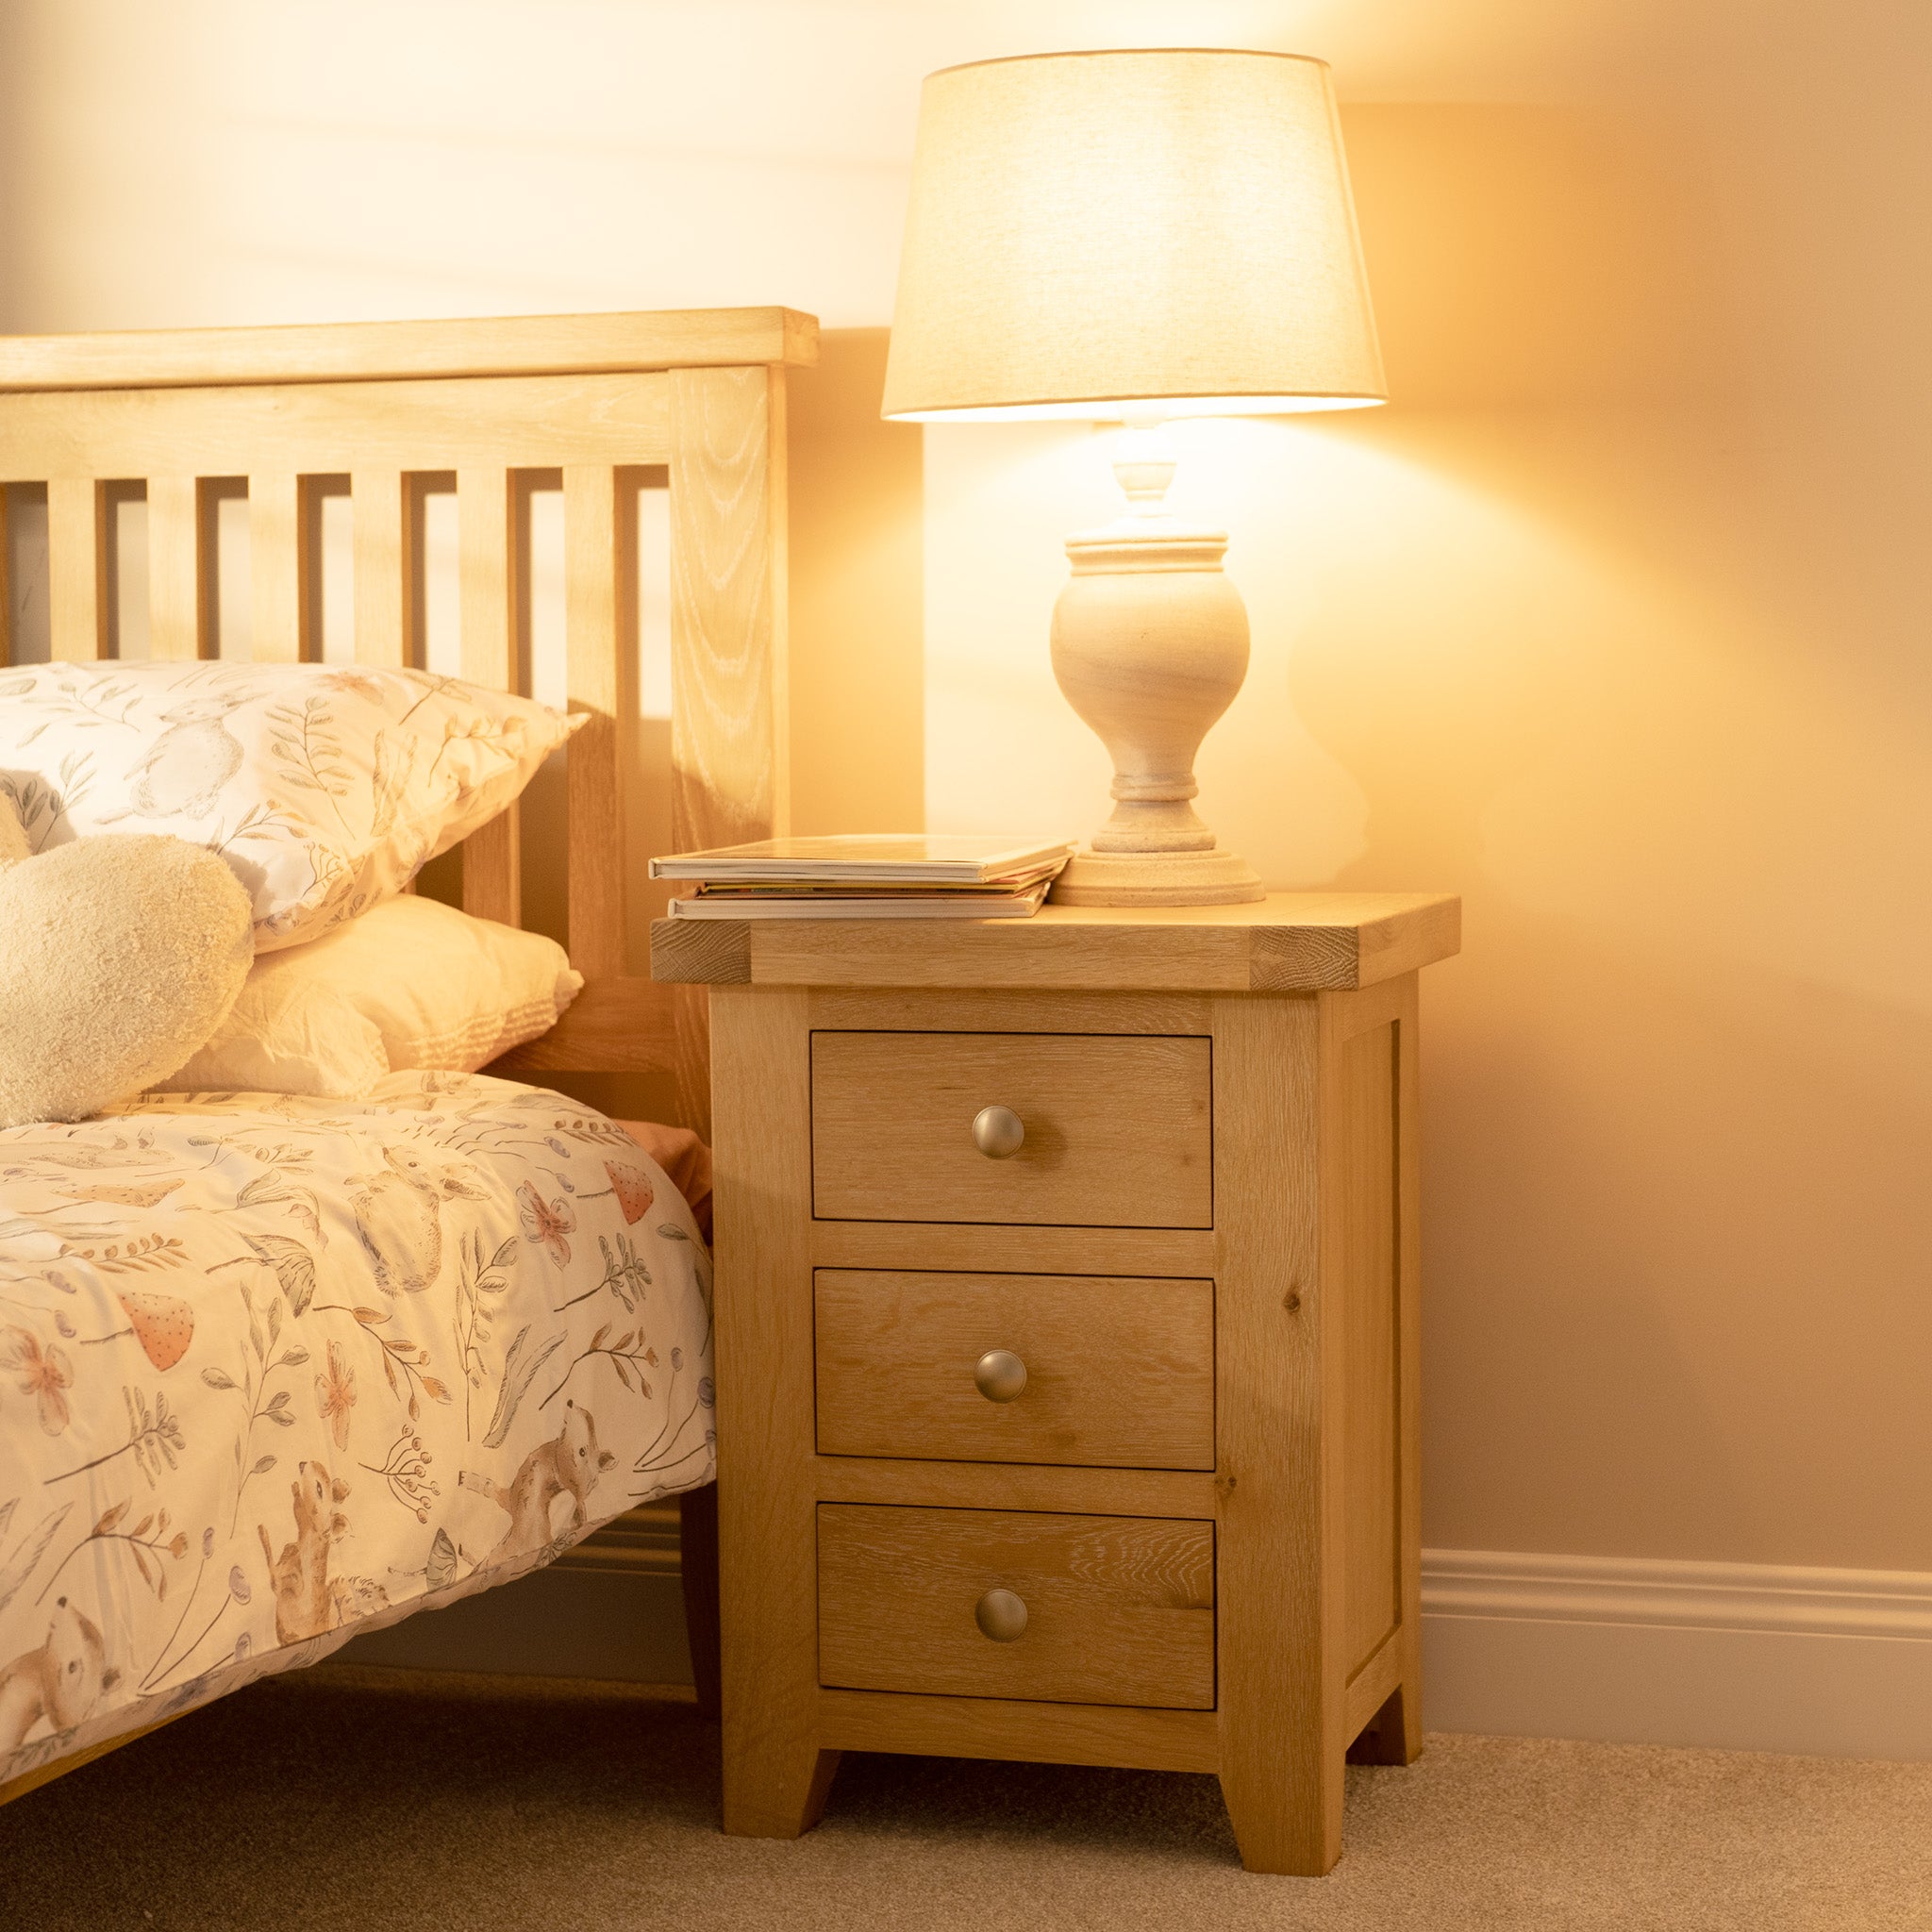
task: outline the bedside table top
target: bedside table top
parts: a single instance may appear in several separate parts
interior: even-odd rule
[[[1412,972],[1459,951],[1460,900],[1442,894],[1276,893],[1251,904],[1201,908],[1044,908],[1029,920],[658,919],[652,924],[652,977],[660,981],[706,984],[1297,992],[1352,990]]]

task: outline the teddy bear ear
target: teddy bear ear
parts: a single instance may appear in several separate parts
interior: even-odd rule
[[[337,1477],[332,1480],[331,1487],[332,1499],[339,1503],[344,1500],[350,1493],[350,1487],[343,1479]]]

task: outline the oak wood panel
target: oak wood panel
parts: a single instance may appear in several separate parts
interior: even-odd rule
[[[1389,1370],[1393,1385],[1366,1397],[1367,1407],[1388,1414],[1393,1435],[1397,1627],[1379,1654],[1390,1657],[1395,1678],[1353,1751],[1357,1759],[1397,1764],[1412,1763],[1422,1751],[1421,1537],[1421,1372],[1418,1063],[1419,980],[1413,974],[1357,992],[1324,997],[1330,1054],[1339,1060],[1361,1040],[1382,1032],[1392,1041],[1393,1333]],[[1350,1402],[1361,1400],[1351,1386]]]
[[[1125,991],[1310,991],[1345,989],[1399,976],[1459,949],[1460,900],[1439,894],[1275,893],[1250,905],[1191,908],[1045,908],[1029,920],[926,923],[785,919],[708,922],[714,932],[702,958],[680,951],[681,934],[664,932],[659,977],[704,977],[711,983],[806,984],[828,988],[996,988]]]
[[[209,617],[213,549],[206,525],[204,486],[193,476],[155,476],[147,484],[147,534],[151,658],[156,660],[191,661],[210,655]]]
[[[365,468],[442,472],[499,462],[507,467],[553,467],[570,463],[663,464],[670,455],[670,377],[660,374],[326,384],[285,387],[110,391],[0,394],[0,440],[13,475],[42,477],[247,475],[275,470],[313,475]]]
[[[1250,1869],[1320,1875],[1339,1857],[1343,1758],[1339,1473],[1327,1419],[1339,1413],[1340,1315],[1322,1272],[1320,1008],[1314,998],[1231,998],[1215,1002],[1215,1103],[1221,1164],[1217,1222],[1217,1421],[1224,1491],[1219,1517],[1221,1720],[1221,1783],[1244,1862]]]
[[[48,580],[51,655],[56,661],[91,661],[108,656],[108,591],[105,534],[105,485],[84,475],[55,475],[48,483]]]
[[[414,499],[408,476],[399,469],[358,466],[351,474],[354,570],[355,654],[358,663],[387,668],[406,668],[417,661],[410,574],[414,562],[413,520]]]
[[[1211,1518],[1217,1506],[1216,1479],[1210,1473],[1068,1466],[972,1463],[900,1458],[820,1456],[816,1459],[816,1493],[821,1501],[1140,1516]]]
[[[515,691],[521,689],[516,626],[519,594],[514,500],[509,472],[494,464],[458,472],[459,622],[462,674],[467,681],[491,689]],[[467,839],[462,846],[462,908],[473,915],[517,926],[521,918],[521,808],[516,801]]]
[[[1341,1424],[1346,1491],[1342,1537],[1346,1569],[1345,1663],[1352,1674],[1380,1648],[1401,1619],[1397,1220],[1394,1027],[1387,1024],[1340,1041],[1337,1051],[1340,1281],[1344,1305],[1341,1337],[1346,1381]]]
[[[312,571],[301,478],[290,470],[258,471],[248,479],[251,597],[251,655],[257,661],[295,662],[315,657],[315,641],[309,636],[308,601],[304,591]]]
[[[814,1821],[837,1757],[819,1748],[816,1732],[818,1674],[810,1272],[805,1241],[809,1212],[809,1073],[805,995],[721,989],[713,994],[716,1027],[711,1069],[715,1134],[715,1326],[724,1687],[724,1819],[726,1831],[754,1836],[792,1836]]]
[[[909,1224],[817,1221],[811,1230],[811,1255],[819,1266],[997,1271],[1023,1274],[1038,1271],[1097,1275],[1211,1276],[1216,1253],[1209,1230],[1087,1227],[930,1223]]]
[[[821,1505],[818,1513],[821,1682],[838,1688],[1203,1709],[1214,1705],[1214,1533],[1211,1524],[1139,1518]],[[974,1609],[982,1593],[996,1587],[1014,1591],[1028,1607],[1026,1629],[1014,1642],[995,1642],[979,1632]]]
[[[813,991],[811,1008],[812,1024],[822,1030],[1207,1035],[1209,1007],[1206,998],[1174,993],[1134,994],[934,989],[905,991],[858,991],[835,988]]]
[[[820,1270],[815,1278],[815,1361],[820,1455],[946,1458],[989,1462],[1211,1470],[1213,1466],[1213,1282],[1074,1276]],[[973,1375],[980,1356],[993,1348],[1014,1351],[1026,1365],[1026,1387],[1014,1400],[992,1401],[979,1391]]]
[[[613,975],[588,981],[572,1005],[550,1031],[511,1050],[492,1064],[490,1071],[510,1078],[554,1071],[665,1072],[674,1065],[675,1055],[674,1016],[668,990],[644,979]]]
[[[1205,1037],[881,1033],[819,1031],[812,1036],[814,1212],[826,1219],[1203,1227],[1213,1224],[1209,1042]],[[976,1112],[991,1103],[1010,1107],[1026,1125],[1025,1142],[1013,1157],[996,1161],[980,1153],[970,1131]]]
[[[1218,1735],[1212,1712],[825,1689],[820,1694],[819,1730],[828,1745],[841,1749],[1097,1766],[1113,1766],[1211,1774],[1218,1769]]]
[[[686,850],[761,839],[789,830],[789,788],[784,377],[782,369],[748,368],[675,371],[671,376],[670,537],[672,684],[672,834],[675,846]],[[679,1097],[688,1116],[706,1119],[707,1016],[701,998],[681,997]]]
[[[569,801],[569,936],[572,959],[588,977],[624,973],[625,964],[624,766],[635,706],[619,639],[634,608],[633,567],[615,469],[606,466],[568,466],[563,472],[566,563],[566,651],[570,709],[587,720],[575,733],[566,754]]]
[[[1398,1690],[1402,1670],[1400,1636],[1393,1633],[1362,1661],[1347,1682],[1343,1730],[1353,1742],[1377,1716],[1392,1693]]]
[[[0,338],[0,391],[140,389],[412,377],[495,377],[666,369],[676,366],[811,362],[817,358],[817,319],[797,310],[761,308],[98,333]]]

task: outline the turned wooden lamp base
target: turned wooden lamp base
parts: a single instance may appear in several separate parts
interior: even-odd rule
[[[1083,844],[1057,879],[1051,892],[1053,903],[1071,906],[1187,907],[1255,902],[1266,897],[1264,883],[1240,856],[1217,848],[1205,852],[1108,853]]]
[[[1222,569],[1226,533],[1185,525],[1164,512],[1163,501],[1176,460],[1161,428],[1131,427],[1123,433],[1114,471],[1129,502],[1126,513],[1103,528],[1078,533],[1066,541],[1072,574],[1054,609],[1052,664],[1062,693],[1107,746],[1114,763],[1114,813],[1068,864],[1051,891],[1054,903],[1072,906],[1191,907],[1251,902],[1265,896],[1261,879],[1242,859],[1223,848],[1194,811],[1193,758],[1204,735],[1238,694],[1249,658],[1249,625],[1243,601]]]

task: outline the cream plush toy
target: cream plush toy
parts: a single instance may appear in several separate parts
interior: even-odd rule
[[[138,1093],[180,1067],[211,1035],[238,996],[253,958],[252,908],[247,892],[219,855],[174,837],[108,835],[85,838],[31,855],[9,795],[0,789],[0,1127],[85,1118]]]

